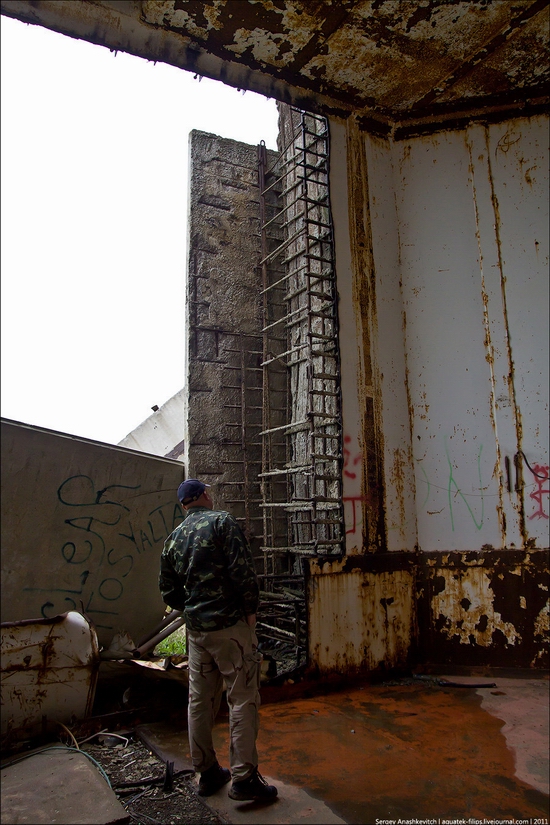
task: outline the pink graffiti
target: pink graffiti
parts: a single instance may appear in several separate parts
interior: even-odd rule
[[[357,478],[357,473],[349,469],[346,469],[346,467],[350,466],[350,461],[352,461],[351,467],[355,467],[360,462],[362,457],[360,452],[352,460],[351,451],[344,446],[343,452],[344,454],[344,475],[349,478],[353,479]],[[351,441],[351,436],[347,435],[344,438],[344,444],[349,444]]]
[[[550,489],[543,489],[543,485],[548,481],[550,468],[548,465],[542,465],[534,464],[533,473],[537,487],[535,491],[530,493],[530,497],[538,504],[538,509],[528,518],[532,519],[536,517],[548,519],[550,517],[543,511],[543,503],[542,499],[544,495],[550,494]]]

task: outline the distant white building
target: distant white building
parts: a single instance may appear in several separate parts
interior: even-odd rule
[[[121,440],[117,445],[152,454],[182,461],[184,460],[184,440],[183,436],[185,423],[186,393],[183,388],[155,411],[137,427]]]

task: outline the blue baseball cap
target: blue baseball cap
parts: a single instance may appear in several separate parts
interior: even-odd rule
[[[197,479],[191,479],[184,480],[179,486],[177,492],[178,500],[183,504],[187,505],[198,499],[210,485],[204,483]]]

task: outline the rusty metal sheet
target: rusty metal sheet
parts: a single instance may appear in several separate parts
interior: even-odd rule
[[[144,0],[142,7],[143,18],[149,23],[185,33],[202,41],[215,53],[263,65],[269,65],[279,69],[294,64],[296,60],[304,63],[303,50],[319,47],[319,39],[339,25],[350,7],[350,0],[342,0],[338,3],[275,2],[260,0],[251,2],[216,0],[210,3],[190,2],[178,2],[174,0]]]
[[[247,64],[291,72],[296,80],[322,93],[328,89],[334,97],[353,99],[357,105],[405,111],[429,95],[443,91],[455,78],[468,73],[461,67],[471,59],[477,64],[477,55],[493,58],[490,70],[479,76],[474,86],[477,92],[489,94],[511,85],[511,73],[500,65],[500,48],[530,21],[538,43],[542,43],[545,23],[535,12],[545,13],[538,3],[481,2],[466,0],[449,4],[433,0],[420,6],[415,0],[402,0],[398,3],[373,0],[351,3],[304,3],[299,0],[242,2],[219,0],[209,3],[144,0],[143,13],[145,21],[195,38],[219,56],[239,59]],[[519,73],[523,86],[541,79],[524,65],[527,46],[533,39],[522,37],[510,48],[514,55],[515,73]],[[464,96],[473,94],[467,80]]]
[[[549,618],[548,579],[548,557],[545,551],[509,551],[505,553],[487,548],[480,553],[431,553],[422,556],[418,574],[419,634],[421,654],[425,662],[470,666],[518,667],[544,669],[548,667]]]
[[[83,615],[73,610],[49,619],[1,623],[1,668],[2,738],[10,741],[29,737],[43,730],[44,718],[49,722],[69,723],[72,717],[82,719],[90,714],[94,697],[100,659],[97,636],[93,627]]]
[[[356,3],[346,23],[329,38],[326,53],[317,54],[303,69],[303,73],[310,78],[322,78],[324,84],[352,91],[367,104],[404,111],[416,103],[443,78],[450,74],[463,59],[465,54],[478,48],[508,21],[511,9],[509,5],[490,5],[480,16],[475,4],[468,2],[453,3],[452,6],[432,3],[422,7],[414,0],[405,0],[399,4],[379,3],[373,0]]]
[[[547,58],[550,35],[550,18],[547,7],[528,20],[514,33],[514,37],[504,37],[491,54],[487,54],[482,60],[472,61],[468,72],[461,77],[445,82],[444,89],[437,99],[441,103],[474,98],[482,94],[484,89],[490,86],[493,95],[509,93],[512,88],[543,88],[550,79],[550,69]],[[528,62],[524,57],[528,54],[532,56]]]
[[[309,638],[310,665],[322,673],[335,672],[351,674],[363,670],[402,668],[407,664],[415,636],[415,618],[414,567],[409,559],[404,559],[402,554],[392,554],[374,565],[358,557],[349,557],[341,562],[323,562],[320,569],[314,561],[310,565],[310,577],[308,582]],[[329,604],[331,614],[338,617],[336,621],[327,621],[327,608]],[[383,569],[385,560],[389,569]]]
[[[415,472],[408,409],[406,370],[407,355],[404,345],[403,317],[401,307],[399,226],[397,220],[394,189],[387,184],[394,177],[393,154],[391,142],[370,136],[366,141],[366,163],[365,176],[368,180],[369,211],[372,229],[372,243],[376,284],[376,302],[372,310],[372,325],[377,333],[373,353],[377,368],[376,378],[379,389],[380,416],[383,421],[383,438],[380,450],[383,454],[384,482],[384,512],[387,549],[391,552],[414,549],[417,543],[415,500]],[[365,453],[367,458],[373,446],[369,445]]]

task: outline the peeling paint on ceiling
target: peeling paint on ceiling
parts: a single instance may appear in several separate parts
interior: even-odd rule
[[[227,59],[238,59],[249,67],[277,73],[297,86],[303,86],[338,101],[385,115],[388,119],[399,120],[437,108],[437,104],[483,98],[489,103],[496,97],[524,92],[542,94],[549,75],[548,46],[548,4],[540,0],[425,0],[369,0],[329,2],[307,2],[300,0],[219,0],[215,3],[147,0],[143,4],[144,20],[201,40],[208,50]],[[214,27],[205,25],[208,16],[217,21]]]
[[[363,124],[376,122],[383,131],[460,118],[487,116],[492,112],[527,113],[547,108],[550,73],[548,0],[206,0],[86,0],[0,0],[3,13],[117,49],[126,50],[152,60],[162,60],[244,89],[248,88],[298,105],[308,103],[315,111],[344,115],[355,113]]]

